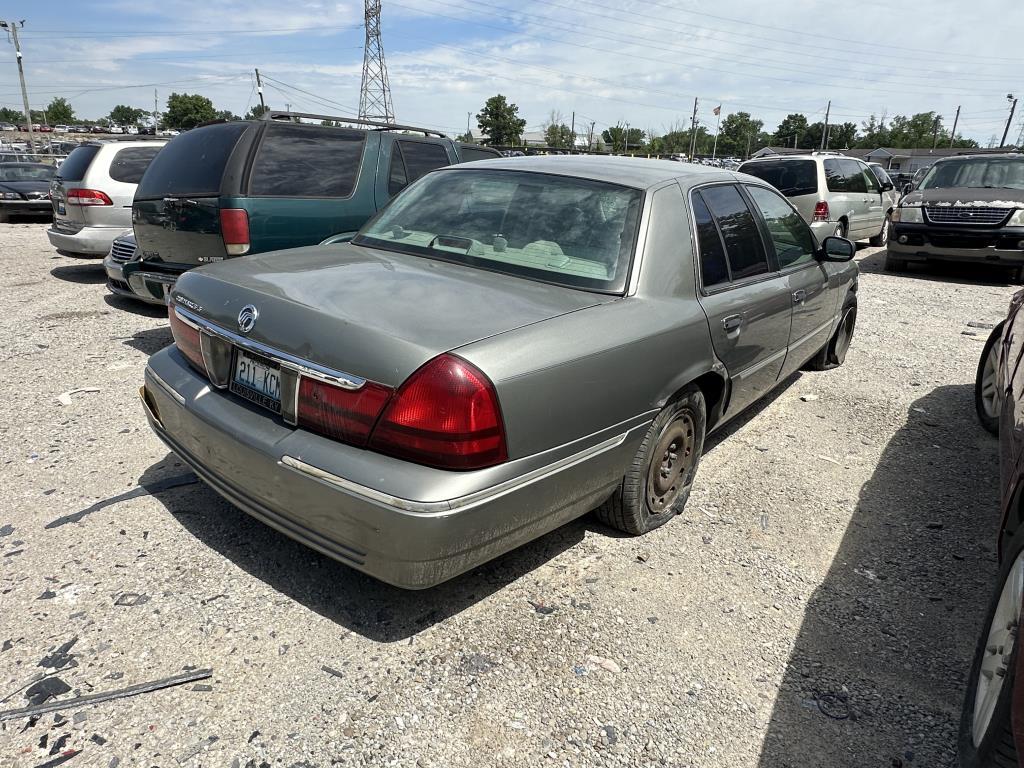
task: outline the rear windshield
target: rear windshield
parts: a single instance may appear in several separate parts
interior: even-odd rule
[[[464,145],[459,145],[459,153],[462,162],[469,162],[500,157],[500,153],[495,150],[477,147],[473,147]]]
[[[70,180],[82,180],[92,160],[99,151],[99,145],[84,145],[73,149],[61,165],[58,172],[59,178]]]
[[[934,165],[920,183],[919,188],[923,189],[964,187],[1024,190],[1024,158],[1007,158],[968,158],[945,161]]]
[[[643,192],[618,185],[569,177],[504,170],[435,170],[402,192],[380,215],[365,226],[354,243],[469,265],[489,270],[576,288],[618,293],[624,290],[633,256]]]
[[[136,199],[152,199],[170,195],[202,195],[211,196],[220,194],[222,176],[229,158],[239,138],[248,127],[246,122],[234,122],[196,128],[185,132],[176,137],[161,149],[145,171],[136,193]]]
[[[772,185],[787,197],[792,197],[817,193],[817,180],[816,163],[812,160],[767,160],[743,164],[738,172],[746,173],[761,179]]]
[[[30,164],[0,164],[0,181],[47,181],[53,178],[55,174],[55,170],[52,166],[41,164],[32,163]]]
[[[254,195],[281,197],[296,197],[345,198],[351,196],[358,175],[367,132],[329,127],[316,127],[270,124],[266,129],[254,162],[250,178],[250,193]]]
[[[152,160],[160,149],[160,145],[141,147],[130,147],[119,150],[112,161],[109,174],[113,180],[125,183],[138,184]]]

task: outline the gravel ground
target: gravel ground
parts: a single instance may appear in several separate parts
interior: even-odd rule
[[[1014,288],[1001,281],[981,282],[962,272],[885,274],[878,250],[863,249],[858,328],[846,365],[832,372],[800,374],[709,444],[689,505],[681,517],[642,539],[620,537],[587,517],[432,591],[410,594],[385,586],[305,549],[234,509],[201,484],[150,434],[136,398],[147,356],[170,342],[165,312],[107,296],[100,264],[56,256],[39,223],[0,225],[0,389],[7,400],[0,425],[0,709],[25,706],[26,688],[45,674],[79,696],[165,678],[192,668],[213,668],[210,679],[41,717],[0,722],[0,765],[32,766],[77,749],[67,766],[161,765],[586,766],[952,766],[963,685],[994,567],[997,496],[996,442],[975,424],[971,387],[986,331],[967,324],[1000,321]],[[99,389],[71,395],[71,405],[59,404],[58,395],[82,386]]]

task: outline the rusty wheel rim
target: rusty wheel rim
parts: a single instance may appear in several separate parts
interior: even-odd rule
[[[691,414],[684,412],[678,415],[663,429],[651,458],[647,486],[647,505],[652,514],[660,514],[671,508],[681,491],[688,486],[694,461],[695,425]]]

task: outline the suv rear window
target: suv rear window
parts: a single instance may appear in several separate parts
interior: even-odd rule
[[[352,194],[358,176],[367,132],[327,127],[297,127],[293,125],[271,124],[267,127],[256,156],[250,178],[250,193],[254,195],[284,197],[346,198]]]
[[[746,173],[766,181],[788,197],[817,193],[817,179],[816,164],[814,160],[794,159],[792,160],[769,160],[746,163],[739,168],[739,172]]]
[[[109,174],[113,180],[125,183],[138,184],[153,159],[161,147],[158,145],[142,147],[127,147],[118,151],[111,164]]]
[[[72,180],[82,180],[92,160],[101,148],[97,145],[83,145],[73,150],[64,161],[58,170],[58,176],[63,179]]]
[[[150,164],[142,178],[136,193],[136,199],[147,199],[160,198],[167,195],[219,195],[224,170],[237,141],[250,124],[243,122],[235,122],[212,125],[189,130],[170,141],[157,155]]]

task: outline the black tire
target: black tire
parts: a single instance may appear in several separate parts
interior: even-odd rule
[[[994,404],[997,408],[993,410],[992,406],[986,406],[984,389],[987,367],[990,362],[990,356],[995,349],[998,356],[998,345],[1002,338],[1004,323],[1000,322],[993,330],[984,345],[979,361],[976,373],[974,392],[976,412],[980,423],[987,431],[994,435],[998,435],[999,417],[998,407],[1000,403],[997,392]],[[990,386],[996,387],[994,380]]]
[[[907,263],[906,260],[895,256],[888,251],[886,254],[884,265],[885,270],[891,272],[902,272],[906,270]]]
[[[874,247],[882,247],[887,245],[889,237],[890,227],[890,219],[888,213],[883,222],[882,228],[878,235],[870,238],[869,241],[870,245]]]
[[[706,430],[706,404],[702,391],[694,384],[686,387],[675,400],[666,405],[652,423],[619,488],[595,511],[599,520],[609,526],[632,535],[644,534],[663,524],[682,511],[688,499],[701,456]],[[677,434],[686,453],[681,457],[670,450],[678,445],[673,442]],[[658,488],[662,482],[669,488]]]
[[[1011,715],[1016,662],[1018,647],[1016,632],[994,634],[993,622],[1004,586],[1024,546],[1024,531],[1019,531],[1009,542],[984,619],[968,679],[959,732],[959,752],[961,768],[1017,768],[1019,764],[1012,730]],[[983,662],[993,663],[995,654],[1002,651],[1005,673],[1001,675],[1002,683],[989,723],[976,746],[974,742],[973,730],[976,700]],[[1004,642],[1012,642],[1012,648],[1006,649]]]
[[[840,321],[834,333],[827,343],[808,361],[806,368],[819,371],[827,370],[838,367],[844,363],[855,330],[857,313],[857,300],[855,294],[849,293],[844,301],[840,315]]]
[[[845,223],[841,222],[838,222],[834,231],[833,236],[840,237],[846,237],[847,229]]]

